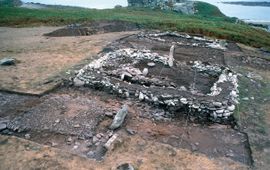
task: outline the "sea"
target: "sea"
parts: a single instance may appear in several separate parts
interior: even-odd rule
[[[269,23],[270,26],[270,7],[248,6],[237,5],[225,4],[221,3],[221,0],[200,0],[202,1],[210,3],[216,6],[226,15],[230,17],[236,17],[242,20],[244,20],[250,22],[265,23]],[[104,9],[109,8],[114,8],[116,5],[127,6],[127,0],[74,0],[23,0],[23,2],[30,2],[46,4],[53,5],[63,5],[76,6],[88,8]],[[240,0],[222,0],[225,1],[242,1]],[[257,0],[258,1],[256,2],[262,1],[266,1],[270,2],[270,0]],[[256,1],[256,0],[244,0],[247,1]]]

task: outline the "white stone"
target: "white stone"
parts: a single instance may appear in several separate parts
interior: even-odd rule
[[[142,74],[145,76],[147,76],[148,72],[148,68],[144,68]]]
[[[155,65],[155,63],[151,62],[147,64],[149,67],[154,67]]]
[[[222,105],[222,103],[218,102],[213,102],[213,105],[219,107],[223,106]]]
[[[76,77],[75,77],[73,81],[75,86],[80,87],[78,86],[82,86],[86,83],[85,82]]]
[[[169,57],[168,62],[169,66],[172,67],[173,67],[174,58],[173,54],[174,56],[174,53],[175,45],[172,45],[170,49]]]
[[[144,95],[141,91],[139,94],[139,99],[140,101],[144,100]]]
[[[182,98],[180,99],[181,103],[185,104],[189,103],[188,102],[186,98]]]
[[[231,105],[230,107],[229,105],[227,109],[230,111],[234,111],[235,109],[235,105]]]
[[[228,117],[232,115],[234,113],[230,112],[226,112],[222,115],[225,117]]]
[[[216,110],[217,115],[218,114],[220,114],[224,113],[224,110],[223,109],[219,110]]]

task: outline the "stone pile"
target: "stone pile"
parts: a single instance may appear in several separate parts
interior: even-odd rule
[[[85,86],[106,91],[113,94],[128,98],[135,98],[142,102],[147,102],[154,105],[161,106],[173,112],[177,112],[180,110],[185,113],[200,119],[213,121],[214,122],[230,123],[233,118],[232,116],[238,102],[237,75],[228,68],[218,65],[205,64],[200,61],[195,61],[188,69],[192,70],[198,74],[203,74],[212,77],[216,77],[216,80],[213,84],[208,93],[204,93],[191,86],[195,82],[190,82],[190,87],[186,87],[183,85],[168,81],[167,80],[156,75],[151,74],[151,69],[156,68],[177,69],[176,64],[170,67],[169,64],[170,57],[166,55],[160,55],[149,50],[141,50],[129,48],[119,49],[109,52],[105,52],[101,53],[99,58],[83,68],[79,72],[73,80],[74,86]],[[142,62],[147,62],[146,68],[140,69],[137,65]],[[192,37],[185,35],[186,39]],[[151,37],[151,35],[146,36]]]
[[[194,14],[195,12],[194,7],[194,3],[193,1],[183,0],[128,0],[128,6],[135,7],[145,7],[153,9],[170,10],[186,14]]]
[[[192,42],[184,42],[184,43],[180,41],[171,42],[171,43],[181,45],[191,46],[198,47],[204,47],[218,49],[222,50],[226,50],[227,48],[226,49],[227,44],[225,40],[219,40],[217,39],[215,40],[202,37],[195,36],[191,36],[187,34],[180,34],[176,32],[172,32],[166,31],[168,32],[152,33],[140,32],[138,35],[139,38],[147,38],[153,40],[162,42],[166,42],[166,40],[162,37],[169,36],[186,39],[193,40]]]

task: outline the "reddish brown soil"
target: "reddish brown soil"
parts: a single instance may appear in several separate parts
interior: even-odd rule
[[[253,161],[256,169],[269,169],[269,128],[269,98],[267,91],[263,93],[267,95],[256,102],[243,102],[248,109],[240,112],[239,129],[232,129],[231,127],[217,124],[208,125],[191,123],[188,115],[172,115],[160,108],[137,102],[132,99],[122,99],[107,93],[87,88],[61,87],[41,97],[2,92],[0,94],[0,120],[10,120],[14,126],[7,130],[1,131],[0,140],[0,169],[115,169],[119,164],[130,163],[137,169],[249,169]],[[135,30],[137,26],[127,24],[124,28],[114,27],[125,23],[116,24],[102,22],[91,25],[84,25],[84,27],[91,27],[93,33],[111,32],[115,32],[81,37],[76,35],[85,35],[88,30],[78,28],[74,34],[70,34],[70,30],[60,28],[60,31],[52,32],[59,28],[0,28],[0,38],[5,40],[0,43],[0,59],[9,56],[15,58],[19,61],[15,66],[0,68],[0,89],[8,91],[35,94],[41,94],[53,88],[62,81],[61,77],[66,77],[65,71],[69,70],[73,73],[72,66],[88,62],[110,42],[134,33],[135,32],[117,32],[118,31]],[[222,64],[240,72],[245,76],[249,71],[253,71],[263,77],[263,81],[251,80],[247,82],[254,85],[249,90],[258,91],[269,83],[269,58],[253,49],[239,48],[235,43],[229,43],[229,50],[223,53],[219,50],[199,47],[177,46],[174,54],[178,61],[201,60],[214,64]],[[129,108],[129,113],[122,127],[113,132],[119,136],[100,163],[87,157],[87,152],[96,150],[105,143],[112,132],[108,130],[113,118],[105,115],[109,113],[116,114],[123,104],[127,104]],[[132,36],[114,43],[115,47],[121,48],[121,43],[131,47],[140,48],[146,47],[162,54],[168,54],[170,47],[162,43],[153,46],[150,42],[135,40]],[[98,133],[103,135],[97,144],[90,144]],[[54,32],[49,35],[59,37],[43,37],[44,33]],[[208,89],[209,82],[205,82],[206,86],[202,89]],[[255,114],[258,110],[265,114]],[[265,125],[263,133],[260,125]],[[60,37],[75,35],[78,37]],[[258,92],[256,98],[263,94]],[[244,86],[240,82],[240,87]],[[12,132],[12,128],[17,130]],[[130,134],[131,130],[134,134]]]

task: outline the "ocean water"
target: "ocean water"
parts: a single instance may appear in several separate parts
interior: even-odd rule
[[[202,1],[210,3],[216,6],[226,15],[232,17],[236,17],[240,19],[246,20],[266,22],[270,22],[270,7],[249,6],[236,5],[226,4],[221,3],[221,0],[204,0],[200,0]],[[261,1],[265,1],[270,2],[270,0],[242,0],[245,1],[257,1],[257,2]],[[222,0],[223,1],[242,1],[240,0]]]
[[[232,17],[236,17],[240,19],[246,20],[259,21],[263,21],[270,22],[270,7],[247,6],[224,4],[220,2],[222,1],[242,1],[240,0],[201,0],[212,4],[217,6],[225,15]],[[99,9],[112,8],[116,5],[128,6],[127,5],[127,0],[75,0],[44,0],[23,0],[23,2],[33,2],[46,4],[57,5],[66,5],[83,7],[90,8],[95,8]],[[270,2],[270,0],[257,0],[258,1],[266,1]],[[253,1],[251,0],[244,0],[247,1]]]

